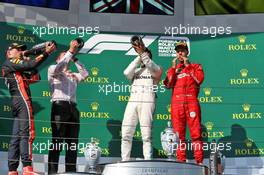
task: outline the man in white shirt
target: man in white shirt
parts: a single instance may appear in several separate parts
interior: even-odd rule
[[[71,41],[69,50],[66,52],[62,52],[58,57],[56,61],[58,63],[55,65],[51,65],[48,70],[48,79],[51,90],[52,98],[51,120],[52,134],[52,144],[49,149],[48,166],[48,174],[57,173],[58,169],[58,165],[60,153],[64,147],[66,149],[65,164],[65,168],[66,172],[76,172],[77,150],[78,146],[79,124],[80,120],[79,112],[76,106],[76,94],[77,84],[82,81],[88,76],[88,72],[83,65],[78,60],[75,56],[73,55],[77,53],[79,45],[77,40]],[[78,73],[69,71],[69,63],[70,61],[74,62],[79,72]],[[63,148],[63,141],[65,141],[65,145]],[[76,149],[72,150],[70,149],[75,147]]]

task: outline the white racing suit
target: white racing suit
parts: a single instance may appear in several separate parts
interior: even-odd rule
[[[148,160],[152,158],[151,132],[152,127],[153,115],[155,108],[155,101],[156,95],[155,90],[157,90],[158,84],[160,80],[162,73],[161,68],[152,61],[148,52],[144,52],[144,53],[134,59],[128,66],[124,71],[124,75],[130,80],[132,81],[131,92],[129,101],[126,107],[122,124],[122,134],[121,153],[122,161],[129,161],[130,157],[133,136],[138,122],[139,120],[143,144],[143,151],[144,159]],[[142,67],[142,63],[146,66]],[[141,67],[139,68],[139,64]]]

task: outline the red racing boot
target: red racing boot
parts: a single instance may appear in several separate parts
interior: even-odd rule
[[[31,166],[26,166],[28,167],[24,167],[23,170],[23,175],[41,175],[33,171],[33,167]]]
[[[8,175],[18,175],[18,172],[16,171],[10,171],[9,170]]]

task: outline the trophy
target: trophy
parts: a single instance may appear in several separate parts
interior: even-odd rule
[[[163,150],[165,151],[167,155],[169,160],[173,160],[173,155],[175,155],[176,149],[179,142],[179,138],[178,133],[174,133],[173,129],[172,128],[171,123],[172,122],[168,121],[168,127],[162,132],[161,133],[161,142]]]
[[[89,143],[88,144],[84,151],[84,154],[86,159],[88,163],[89,169],[88,167],[88,172],[93,174],[97,174],[99,173],[97,169],[97,165],[99,161],[101,154],[101,149],[98,145],[99,143],[95,138],[91,138],[91,142]]]
[[[221,152],[219,150],[217,146],[217,144],[215,140],[213,140],[212,143],[212,148],[210,153],[209,162],[210,171],[211,175],[222,175],[224,171],[225,165],[225,158]]]

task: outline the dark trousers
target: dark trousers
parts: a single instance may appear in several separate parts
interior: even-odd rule
[[[80,118],[78,109],[76,108],[76,104],[65,101],[57,101],[52,103],[51,116],[52,138],[52,145],[50,146],[48,160],[48,172],[49,174],[53,173],[57,173],[60,153],[62,150],[66,150],[65,163],[65,168],[66,172],[76,172],[76,168],[77,152],[78,144],[79,128]]]
[[[23,98],[13,98],[13,107],[12,105],[13,110],[14,120],[13,125],[12,136],[10,140],[10,144],[8,154],[8,163],[9,171],[16,171],[19,165],[20,156],[23,164],[23,167],[30,166],[31,166],[32,160],[32,145],[34,138],[34,126],[32,108],[31,102],[30,100],[26,100]]]

